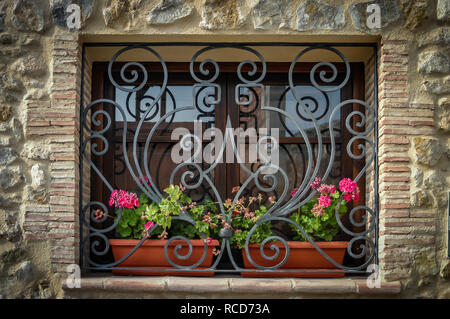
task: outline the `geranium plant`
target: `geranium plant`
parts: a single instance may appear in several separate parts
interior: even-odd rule
[[[148,199],[143,193],[139,197],[134,193],[129,193],[123,190],[114,190],[111,194],[109,202],[109,205],[118,208],[122,208],[122,214],[117,226],[116,230],[122,238],[131,239],[138,238],[142,238],[142,231],[145,227],[145,221],[140,218],[145,210]],[[118,211],[116,211],[116,216],[118,216]]]
[[[230,198],[225,201],[224,206],[228,213],[232,213],[231,225],[224,226],[233,228],[233,235],[230,240],[232,246],[239,249],[244,248],[246,241],[250,231],[255,225],[258,220],[267,212],[271,205],[273,205],[275,201],[275,197],[269,197],[269,208],[262,204],[263,198],[262,194],[259,193],[257,196],[241,197],[234,204]],[[273,235],[270,221],[258,225],[252,234],[249,241],[251,243],[261,244],[265,239]],[[233,188],[233,193],[239,191],[239,186]]]
[[[219,220],[215,213],[217,209],[212,201],[206,200],[204,204],[199,204],[183,193],[185,187],[176,185],[171,185],[163,191],[169,195],[164,198],[158,203],[153,202],[147,206],[145,211],[141,218],[148,223],[150,221],[158,224],[162,228],[159,237],[165,239],[171,230],[171,235],[181,235],[191,239],[194,238],[201,238],[201,233],[205,234],[209,238],[213,237],[217,239],[219,230],[218,226]],[[195,225],[183,222],[177,222],[171,218],[180,214],[182,210],[186,211],[195,221]]]
[[[339,183],[339,190],[333,185],[321,184],[321,180],[318,176],[311,184],[311,188],[319,194],[311,199],[296,212],[291,215],[291,219],[304,229],[307,235],[315,241],[332,241],[339,231],[339,226],[336,219],[336,209],[338,209],[340,218],[348,212],[347,204],[352,201],[357,202],[360,196],[359,189],[356,182],[348,178],[343,178]],[[290,225],[296,235],[293,239],[299,241],[306,241],[306,238],[299,229],[292,225]],[[293,197],[298,190],[294,189],[291,194]]]
[[[206,269],[212,265],[214,255],[221,254],[217,247],[220,243],[211,237],[218,238],[219,226],[218,228],[219,218],[215,215],[216,205],[210,201],[199,204],[182,192],[186,189],[181,185],[169,185],[164,191],[165,195],[157,202],[152,201],[144,194],[137,195],[123,190],[114,190],[111,194],[110,205],[117,208],[115,220],[117,224],[116,228],[117,234],[122,238],[109,238],[115,262],[123,260],[118,266],[133,268],[148,268],[150,269],[135,272],[134,270],[113,269],[113,274],[128,275],[132,274],[145,275],[166,275],[165,271],[154,270],[150,268],[167,269],[176,268],[173,263],[180,266],[190,266],[198,263],[198,267]],[[201,271],[197,272],[184,271],[172,273],[174,275],[213,276],[213,271]],[[189,239],[189,243],[185,240],[179,240],[179,236]],[[104,213],[98,212],[99,218],[103,217]],[[141,239],[140,247],[136,247]],[[169,237],[174,241],[167,241]],[[128,256],[133,249],[136,250]]]
[[[167,195],[158,203],[151,201],[143,192],[138,196],[134,193],[130,193],[123,190],[114,190],[110,195],[109,205],[118,208],[122,208],[122,214],[116,228],[117,233],[124,239],[142,239],[145,235],[147,238],[156,237],[160,239],[167,239],[169,235],[173,236],[180,235],[184,236],[190,239],[201,238],[202,233],[206,235],[209,242],[212,238],[217,238],[219,229],[218,225],[219,219],[215,213],[217,209],[214,203],[208,200],[203,204],[198,204],[192,200],[189,196],[183,194],[184,187],[180,185],[171,185],[163,190]],[[194,219],[195,225],[185,222],[173,219],[174,216],[178,216],[183,210]],[[100,218],[105,215],[100,212],[95,215]],[[119,211],[116,211],[116,221],[119,215]],[[151,229],[157,225],[157,229]]]

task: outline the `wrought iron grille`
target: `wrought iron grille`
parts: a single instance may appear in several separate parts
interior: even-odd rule
[[[107,65],[107,76],[114,89],[125,97],[122,101],[102,97],[87,104],[81,97],[80,154],[80,264],[83,268],[96,270],[181,271],[259,273],[263,272],[290,273],[308,272],[313,273],[327,272],[366,273],[368,264],[378,263],[378,231],[377,94],[377,48],[375,44],[347,43],[194,43],[103,43],[99,44],[84,44],[82,56],[83,63],[81,91],[85,91],[85,56],[87,47],[120,47]],[[294,181],[299,190],[291,197],[289,186],[293,175],[276,166],[277,174],[262,174],[260,169],[274,164],[264,161],[257,169],[240,163],[240,170],[248,176],[241,181],[240,189],[234,196],[234,203],[252,187],[262,193],[279,192],[276,203],[259,219],[249,234],[244,249],[247,258],[255,268],[249,269],[242,266],[230,246],[231,229],[220,230],[220,251],[209,268],[197,267],[205,260],[207,245],[199,261],[187,266],[170,259],[185,260],[193,253],[190,240],[182,235],[169,238],[164,248],[165,257],[172,268],[125,267],[119,265],[135,253],[148,238],[143,237],[125,256],[115,261],[104,259],[100,263],[96,257],[110,255],[109,238],[121,219],[122,209],[117,213],[103,201],[96,198],[84,198],[85,170],[96,176],[111,193],[115,188],[92,158],[103,156],[114,146],[121,155],[121,169],[115,167],[117,173],[127,172],[138,190],[158,204],[164,194],[158,186],[158,179],[165,178],[175,184],[175,174],[185,170],[179,181],[187,190],[212,197],[217,201],[220,215],[228,222],[232,217],[224,208],[224,194],[220,193],[212,176],[219,161],[206,165],[189,160],[178,164],[169,176],[155,177],[149,168],[152,164],[148,154],[158,129],[171,122],[178,112],[193,112],[209,126],[208,117],[214,116],[214,107],[224,98],[218,80],[221,70],[220,61],[202,57],[207,52],[232,49],[254,55],[255,59],[237,62],[234,102],[242,106],[256,105],[260,112],[270,112],[276,115],[284,125],[286,134],[296,135],[303,140],[301,178]],[[363,164],[356,175],[355,182],[371,173],[373,197],[370,207],[364,203],[353,207],[348,215],[348,224],[344,223],[336,210],[336,219],[342,234],[349,237],[346,255],[363,261],[356,265],[336,262],[297,224],[288,217],[316,195],[310,184],[318,176],[324,181],[332,179],[336,155],[342,151],[353,160],[362,160]],[[269,256],[261,249],[262,259],[273,260],[284,253],[280,263],[270,266],[260,265],[250,257],[248,244],[254,229],[267,222],[289,224],[298,229],[321,255],[335,266],[337,270],[295,269],[281,269],[290,254],[287,236],[278,233],[265,239],[260,246],[272,249],[273,255]],[[355,98],[343,99],[333,105],[329,94],[340,91],[348,82],[351,76],[350,63],[338,47],[356,48],[363,47],[372,48],[375,64],[373,73],[374,97],[373,105]],[[279,101],[289,94],[295,103],[295,112],[289,112],[266,98],[264,80],[267,74],[265,57],[255,48],[270,47],[298,52],[289,67]],[[191,47],[199,48],[189,62],[189,74],[193,83],[191,90],[193,105],[176,107],[176,99],[167,82],[171,75],[163,58],[156,49],[162,47],[171,47],[175,50]],[[306,97],[299,93],[295,81],[295,67],[306,53],[324,50],[340,59],[343,71],[339,73],[335,62],[313,62],[308,73],[309,86],[323,97],[322,101],[312,96]],[[120,57],[134,50],[143,50],[158,62],[160,76],[159,93],[147,95],[153,71],[140,62],[118,62]],[[358,105],[360,109],[349,112],[340,120],[349,135],[348,143],[339,149],[333,120],[346,105]],[[146,101],[143,110],[137,101],[133,110],[130,106],[132,93]],[[180,245],[170,245],[175,240],[184,242],[189,249],[187,256],[179,253]],[[195,225],[195,220],[184,211],[176,219]],[[172,99],[172,108],[162,110],[163,99]],[[111,113],[95,107],[106,103],[115,110]],[[250,110],[240,110],[241,117],[256,118]],[[151,129],[143,129],[156,113],[160,114],[152,123]],[[94,214],[97,207],[107,215],[97,219]],[[115,124],[114,116],[123,118],[119,130]],[[220,267],[222,259],[230,260],[229,268]],[[113,144],[110,137],[118,135],[121,142]],[[235,158],[242,155],[232,142]],[[315,136],[314,144],[310,141],[311,137],[304,124]],[[223,153],[227,143],[226,136],[219,152]],[[203,108],[196,102],[203,93]],[[105,225],[108,216],[115,217],[113,222]],[[358,211],[364,213],[359,220],[354,219]],[[240,124],[245,128],[253,124],[248,121]],[[359,151],[355,153],[353,145],[357,142]],[[114,65],[119,65],[119,72],[114,72]],[[233,128],[228,117],[227,128]],[[351,226],[361,227],[356,232]],[[141,183],[146,177],[150,183]],[[182,138],[195,138],[190,134]],[[314,113],[324,110],[320,115]],[[120,133],[109,134],[115,130]],[[133,136],[128,142],[127,136]],[[101,185],[89,185],[96,188]],[[289,132],[294,127],[295,133]]]

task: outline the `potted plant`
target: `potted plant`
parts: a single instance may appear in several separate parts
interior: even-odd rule
[[[214,255],[219,253],[216,249],[220,242],[212,238],[217,238],[219,229],[217,215],[214,214],[216,207],[210,200],[201,205],[195,202],[189,197],[183,194],[184,188],[180,185],[171,185],[163,190],[167,195],[158,203],[151,201],[143,192],[138,196],[134,193],[121,190],[114,190],[111,194],[109,205],[116,207],[116,231],[121,237],[109,240],[116,263],[131,253],[131,254],[113,269],[113,274],[124,275],[151,275],[212,276],[214,272],[208,271],[175,271],[162,269],[181,269],[175,266],[180,266],[195,269],[207,269],[211,267]],[[131,251],[145,238],[140,247],[133,252]],[[136,270],[114,269],[115,268],[132,268]],[[163,270],[138,270],[147,268]],[[97,217],[102,218],[101,211]],[[184,214],[184,218],[179,218]]]
[[[245,248],[245,244],[248,234],[268,209],[254,198],[242,199],[229,207],[233,212],[232,226],[235,231],[231,241],[234,246],[241,249],[245,268],[250,269],[259,269],[251,263],[248,257],[258,266],[282,270],[289,270],[289,272],[241,272],[244,277],[343,277],[345,272],[325,272],[329,270],[339,270],[339,268],[324,257],[307,239],[303,233],[295,224],[301,227],[307,236],[327,255],[338,264],[342,264],[345,253],[349,243],[345,241],[332,241],[339,232],[339,225],[336,219],[336,210],[340,218],[348,212],[347,203],[359,200],[359,190],[355,182],[348,178],[342,179],[339,183],[339,190],[333,185],[321,184],[321,178],[316,178],[311,184],[312,189],[318,193],[289,217],[293,223],[288,223],[294,235],[289,240],[278,241],[271,229],[271,224],[269,220],[258,224],[249,240],[248,249],[248,256]],[[289,256],[283,265],[276,267],[284,260],[286,253],[286,243],[289,249]],[[274,204],[274,198],[269,198],[270,205]],[[298,189],[294,189],[290,195],[295,195]],[[261,251],[261,243],[263,247],[264,258]],[[297,272],[293,270],[303,270],[303,272]],[[278,254],[275,258],[276,250],[278,250]]]

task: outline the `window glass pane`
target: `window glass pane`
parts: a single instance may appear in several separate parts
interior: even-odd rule
[[[115,87],[115,102],[121,106],[125,114],[126,120],[128,122],[134,122],[136,115],[136,93],[123,91]],[[115,108],[115,120],[118,122],[123,122],[124,120],[122,114],[118,108]],[[124,87],[128,89],[134,88],[131,86]]]
[[[299,126],[308,137],[317,137],[316,129],[310,115],[297,101],[288,86],[270,85],[264,86],[264,104],[284,111],[294,118],[291,119],[283,114],[273,111],[265,111],[261,110],[262,97],[261,89],[257,88],[240,88],[240,99],[241,103],[240,110],[240,120],[241,126],[245,129],[249,127],[265,127],[278,128],[280,137],[302,137]],[[339,90],[332,92],[322,92],[312,86],[299,86],[295,86],[295,92],[309,110],[316,121],[322,136],[330,136],[329,127],[330,116],[336,105],[340,103],[341,95]],[[336,136],[340,136],[340,112],[337,112],[333,117],[332,127]],[[252,101],[247,105],[244,105],[250,100]]]
[[[193,131],[193,125],[194,121],[203,121],[203,128],[214,127],[215,117],[215,104],[211,103],[217,100],[216,91],[214,87],[194,87],[190,85],[169,85],[157,103],[146,116],[142,131],[147,133],[153,127],[154,123],[158,122],[163,116],[172,111],[183,108],[190,107],[190,109],[175,112],[164,119],[165,124],[160,124],[155,133],[157,135],[170,135],[173,130],[178,127],[183,127]],[[116,88],[116,96],[115,100],[122,108],[125,113],[126,120],[130,123],[139,121],[146,113],[160,93],[161,87],[157,86],[152,86],[138,92],[126,92]],[[123,122],[124,120],[120,110],[115,108],[115,118],[116,122]],[[194,103],[194,94],[196,103]]]
[[[317,136],[316,130],[311,116],[297,101],[293,93],[288,86],[265,86],[268,105],[276,107],[287,112],[294,120],[282,115],[271,111],[270,120],[270,127],[277,127],[280,131],[280,136],[289,137],[301,137],[302,135],[298,127],[304,130],[306,136]],[[340,103],[340,91],[328,92],[322,92],[312,86],[296,86],[295,89],[297,96],[305,105],[312,114],[313,118],[317,121],[322,136],[329,136],[329,122],[331,114],[335,106]],[[340,111],[333,116],[332,128],[338,133],[340,125]]]
[[[194,105],[193,92],[193,86],[167,86],[165,97],[166,113],[178,108],[190,107],[195,106],[193,110],[177,112],[174,114],[173,119],[169,118],[166,119],[167,122],[182,122],[205,121],[214,121],[214,115],[215,105],[208,103],[207,96],[212,94],[214,94],[214,88],[210,87],[197,88],[194,90],[196,101],[195,105]]]

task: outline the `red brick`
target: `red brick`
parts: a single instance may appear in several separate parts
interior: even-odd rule
[[[68,239],[52,239],[51,241],[52,247],[72,247],[77,246],[78,243],[73,239],[75,238],[70,238]]]
[[[410,108],[419,109],[434,109],[434,104],[430,103],[410,103]]]
[[[77,94],[75,93],[68,94],[67,92],[66,94],[60,93],[55,93],[51,95],[52,100],[53,99],[71,99],[75,100],[77,98]]]
[[[31,223],[25,222],[23,226],[23,229],[27,232],[32,232],[36,231],[41,232],[46,232],[48,229],[46,223],[42,224],[39,224],[36,222]]]
[[[407,246],[416,245],[420,246],[427,245],[431,245],[435,244],[435,237],[433,236],[423,236],[420,238],[411,238],[410,236],[406,238],[400,238],[399,236],[395,236],[395,238],[388,238],[384,239],[385,245],[403,247],[401,246],[409,245]]]
[[[62,222],[50,222],[48,225],[49,229],[67,230],[75,229],[74,228],[74,223],[66,222],[68,223]]]
[[[436,217],[436,212],[432,211],[419,211],[413,210],[412,212],[411,210],[410,216],[416,218],[432,218]]]
[[[409,193],[405,192],[391,192],[393,193],[388,193],[383,196],[386,199],[409,199],[410,197]]]
[[[75,159],[78,163],[78,156],[75,154],[71,154],[69,155],[51,155],[50,158],[51,161],[75,161]]]
[[[50,121],[27,121],[27,124],[25,124],[29,127],[41,127],[48,126],[50,125]]]
[[[409,55],[409,51],[407,49],[403,49],[389,48],[388,49],[382,48],[381,52],[382,54],[381,59],[382,61],[383,57],[388,55],[393,56],[399,56],[397,55],[405,56]]]
[[[409,139],[406,137],[387,137],[387,135],[384,135],[382,139],[380,139],[379,146],[380,147],[386,144],[399,145],[405,145],[409,144]]]
[[[49,101],[42,101],[30,100],[26,102],[26,106],[28,109],[43,108],[48,108],[51,106],[51,102]]]
[[[382,73],[391,72],[398,72],[405,73],[408,71],[408,67],[403,65],[387,65],[383,63],[381,67],[381,71]],[[387,62],[385,59],[383,62]]]
[[[393,203],[389,204],[383,204],[381,205],[381,209],[401,209],[405,208],[405,209],[410,207],[410,204],[408,203]]]
[[[381,176],[380,181],[383,182],[408,182],[409,180],[409,176]]]
[[[399,81],[403,81],[407,82],[408,78],[408,76],[406,75],[394,75],[390,74],[392,75],[382,75],[379,80],[378,83],[379,84],[383,83],[385,81],[395,81],[395,82]]]
[[[72,264],[76,263],[76,259],[74,258],[55,258],[51,257],[51,262],[54,263]]]
[[[53,127],[49,126],[51,127],[32,127],[28,128],[26,132],[28,136],[35,135],[73,135],[78,131],[74,128],[60,127],[61,128]]]
[[[68,188],[72,189],[76,187],[78,185],[74,183],[52,183],[51,186],[53,188]]]
[[[389,101],[389,102],[385,100],[380,100],[379,107],[380,110],[383,110],[387,108],[397,109],[408,108],[410,104],[406,103],[401,103]],[[387,102],[384,102],[385,101]]]
[[[404,98],[408,97],[408,92],[393,92],[390,90],[387,92],[382,92],[379,96],[380,99],[389,98]]]
[[[407,88],[408,87],[407,82],[397,82],[385,81],[382,86],[381,89],[384,90],[391,89],[389,90],[396,89],[403,89],[403,90]]]
[[[43,114],[45,117],[50,119],[55,118],[59,119],[64,118],[76,118],[77,116],[78,115],[74,112],[70,111],[69,112],[61,110],[61,111],[56,112],[54,111],[50,111],[46,112]]]
[[[384,191],[401,190],[409,190],[410,188],[409,184],[401,184],[399,185],[388,185],[381,187],[380,191]]]
[[[67,196],[74,197],[76,196],[78,192],[75,190],[68,190],[64,191],[60,190],[52,190],[54,191],[50,191],[50,195],[54,195]]]
[[[382,165],[384,166],[380,169],[380,173],[391,172],[409,172],[410,170],[410,168],[406,166],[388,166]]]
[[[385,227],[404,227],[423,226],[435,226],[435,222],[426,221],[386,221],[385,223]]]
[[[388,62],[391,63],[395,63],[404,64],[408,63],[408,58],[404,56],[392,56],[384,55],[382,59],[383,64],[384,63]]]
[[[396,211],[392,211],[388,210],[390,211],[384,211],[380,212],[380,218],[394,218],[409,217],[410,215],[410,211],[408,210]]]
[[[74,206],[66,205],[51,205],[50,210],[53,212],[77,212],[77,210]]]
[[[40,240],[47,239],[49,238],[47,233],[26,233],[26,238],[30,240]]]
[[[426,126],[434,126],[434,122],[432,121],[409,121],[409,124],[412,126],[419,126],[417,125]]]
[[[75,126],[76,124],[74,120],[68,121],[62,121],[52,120],[51,123],[51,125],[60,126]]]
[[[387,162],[408,162],[410,161],[409,157],[405,157],[397,156],[391,157],[385,156],[378,162],[381,164]]]
[[[408,125],[410,121],[406,120],[396,119],[392,120],[382,120],[379,122],[380,126],[389,125]]]

